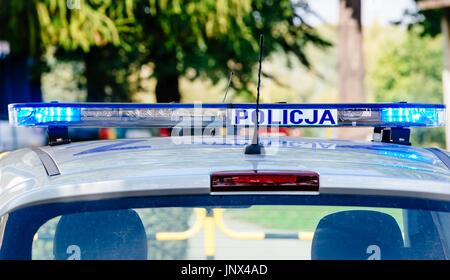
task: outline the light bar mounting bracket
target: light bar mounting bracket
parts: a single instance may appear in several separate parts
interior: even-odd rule
[[[409,146],[411,145],[410,140],[410,136],[411,132],[409,128],[403,127],[375,127],[374,130],[373,137],[373,141],[376,142],[381,142],[385,143],[405,145]]]
[[[54,146],[58,145],[67,144],[71,142],[71,141],[69,137],[68,128],[67,126],[49,126],[47,129],[48,138],[48,142],[49,146]]]

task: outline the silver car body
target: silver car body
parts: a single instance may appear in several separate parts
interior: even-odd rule
[[[422,148],[374,142],[362,142],[310,139],[291,137],[272,138],[262,137],[266,152],[264,156],[246,156],[243,152],[247,140],[238,138],[224,142],[221,138],[211,137],[171,137],[166,138],[130,139],[82,142],[50,147],[20,149],[2,156],[0,160],[0,216],[23,207],[53,202],[62,202],[136,196],[169,195],[210,194],[210,174],[215,171],[248,170],[291,170],[314,171],[320,174],[320,194],[339,194],[372,195],[421,198],[445,201],[450,201],[450,170],[436,155],[429,150]],[[287,193],[295,196],[299,193]]]

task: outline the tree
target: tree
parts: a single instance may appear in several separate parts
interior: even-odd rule
[[[14,1],[0,0],[0,40],[9,42],[11,53],[6,57],[0,60],[0,119],[7,119],[7,104],[12,102],[35,101],[39,101],[41,95],[39,82],[41,73],[44,65],[40,59],[42,48],[37,34],[39,34],[39,28],[33,23],[37,21],[37,15],[36,11],[33,7],[32,1]],[[29,67],[33,70],[29,72]],[[29,59],[30,55],[33,59]]]
[[[85,75],[87,83],[86,87],[88,92],[87,101],[95,102],[108,101],[130,101],[130,97],[127,79],[132,68],[130,66],[135,58],[133,42],[124,38],[135,35],[131,26],[134,21],[133,7],[134,1],[130,0],[122,1],[114,1],[110,0],[98,1],[92,0],[80,2],[79,9],[67,9],[61,1],[47,0],[47,3],[37,3],[39,14],[40,24],[43,31],[41,35],[45,46],[58,46],[56,56],[61,60],[82,60],[85,65]]]
[[[393,41],[385,43],[379,58],[370,73],[370,89],[374,94],[374,98],[376,102],[399,102],[403,101],[410,102],[435,103],[442,103],[442,81],[441,70],[443,65],[442,58],[442,36],[432,37],[423,35],[423,29],[418,26],[406,32],[404,38],[397,38]],[[444,131],[441,129],[413,130],[412,137],[412,141],[417,144],[428,145],[438,145],[444,148]]]
[[[11,46],[11,53],[8,58],[0,62],[0,87],[2,91],[0,112],[4,118],[7,113],[6,105],[11,102],[38,101],[41,97],[40,85],[41,75],[46,69],[46,64],[42,57],[44,53],[49,47],[56,46],[67,51],[88,53],[92,46],[98,47],[110,45],[119,46],[122,42],[119,37],[119,29],[121,34],[127,34],[126,26],[132,19],[132,0],[114,2],[110,0],[106,1],[82,1],[80,9],[69,9],[67,1],[49,0],[18,0],[14,1],[0,0],[0,25],[0,40],[7,40]]]
[[[260,34],[266,34],[265,54],[267,56],[276,51],[293,54],[305,65],[309,68],[310,64],[304,51],[304,47],[310,43],[322,47],[330,46],[328,42],[322,39],[313,28],[306,23],[302,14],[309,11],[302,1],[283,0],[279,1],[249,0],[232,0],[224,1],[206,0],[202,2],[189,0],[157,1],[140,0],[135,6],[135,13],[137,28],[141,29],[138,40],[142,45],[143,61],[148,61],[154,64],[154,75],[157,79],[156,94],[158,102],[180,101],[180,95],[178,81],[180,76],[184,75],[191,69],[189,79],[206,78],[216,82],[229,75],[231,70],[235,73],[232,86],[241,93],[251,93],[254,68],[258,55],[258,39]]]
[[[342,103],[343,102],[365,102],[364,79],[365,74],[364,63],[364,58],[362,44],[362,36],[361,13],[361,0],[340,0],[339,23],[339,39],[338,43],[339,55],[338,61],[339,67],[339,90]]]
[[[403,23],[407,24],[410,30],[416,26],[420,26],[422,27],[421,31],[421,35],[426,35],[435,36],[441,33],[441,19],[443,15],[442,9],[429,9],[423,10],[419,8],[419,9],[412,10],[408,9],[404,11],[403,16],[397,23],[398,24]],[[413,0],[419,5],[422,0]]]
[[[266,34],[265,54],[269,55],[276,51],[294,54],[305,66],[311,66],[303,49],[309,42],[323,48],[330,44],[321,38],[314,29],[305,22],[303,15],[310,10],[303,1],[227,0],[205,0],[201,2],[190,0],[146,0],[106,1],[90,0],[81,1],[81,9],[68,9],[66,1],[48,0],[16,1],[12,4],[5,0],[0,0],[5,8],[1,20],[8,23],[8,31],[3,34],[16,34],[24,36],[10,39],[17,45],[34,47],[38,46],[41,51],[29,55],[40,58],[44,49],[55,45],[58,49],[57,55],[61,59],[81,59],[85,60],[88,92],[88,101],[99,101],[109,99],[115,101],[129,99],[129,91],[126,78],[137,66],[150,62],[154,64],[154,76],[157,80],[156,95],[159,102],[181,101],[178,82],[180,76],[185,75],[192,79],[202,77],[217,82],[228,75],[231,70],[235,72],[232,86],[240,92],[251,93],[254,66],[257,61],[259,34]],[[27,24],[15,22],[9,19],[25,17],[31,21]]]
[[[340,0],[339,11],[339,28],[338,51],[339,85],[339,94],[341,102],[365,102],[366,98],[364,81],[365,75],[363,47],[363,37],[361,19],[361,0]],[[339,134],[351,139],[362,139],[367,137],[367,129],[362,128],[356,129],[340,128]]]
[[[442,69],[442,83],[444,99],[443,100],[448,107],[450,100],[450,23],[450,2],[446,1],[416,0],[418,8],[418,11],[411,12],[407,11],[405,13],[406,17],[411,17],[412,19],[409,24],[410,29],[419,26],[421,27],[421,36],[436,36],[439,34],[444,34],[444,41],[443,39],[444,47]],[[446,139],[446,148],[450,148],[450,127],[447,126],[445,131]],[[450,119],[447,115],[447,124],[450,120]]]

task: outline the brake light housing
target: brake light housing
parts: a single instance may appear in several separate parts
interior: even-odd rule
[[[319,173],[310,171],[270,171],[264,170],[260,171],[250,170],[248,171],[229,171],[215,172],[211,174],[211,192],[215,193],[238,192],[280,192],[317,193],[319,192]]]

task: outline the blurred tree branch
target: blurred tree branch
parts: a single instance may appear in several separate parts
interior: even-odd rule
[[[322,38],[313,27],[307,24],[304,15],[312,12],[303,0],[284,0],[276,1],[254,0],[127,0],[123,1],[101,0],[81,0],[79,9],[69,9],[65,0],[20,0],[16,1],[0,0],[0,20],[7,25],[0,33],[0,39],[4,37],[13,44],[12,51],[23,52],[40,59],[44,50],[55,45],[58,49],[58,57],[68,59],[83,59],[86,64],[86,77],[88,81],[88,101],[116,100],[130,100],[130,94],[126,76],[138,66],[151,62],[154,66],[153,76],[157,79],[156,94],[158,102],[180,101],[178,81],[189,70],[193,70],[190,79],[206,78],[215,83],[228,76],[230,70],[235,73],[232,86],[241,93],[250,93],[254,79],[253,75],[257,58],[258,39],[259,34],[266,34],[265,52],[267,56],[274,52],[282,52],[293,55],[307,67],[312,67],[304,49],[309,43],[321,47],[326,47],[331,44]]]

